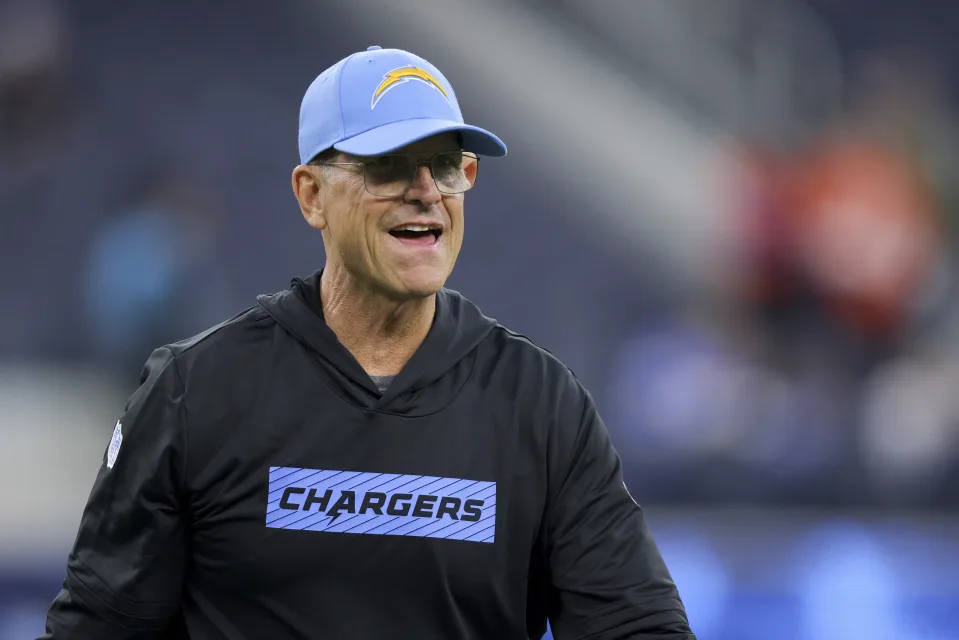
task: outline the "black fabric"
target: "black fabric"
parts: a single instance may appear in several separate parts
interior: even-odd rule
[[[123,439],[112,468],[102,466],[84,512],[63,587],[48,614],[46,640],[270,640],[415,638],[419,640],[540,638],[549,617],[556,638],[690,640],[692,636],[680,598],[638,508],[623,485],[619,459],[590,397],[569,370],[548,353],[482,315],[468,300],[448,289],[438,295],[435,323],[421,348],[382,395],[308,301],[318,299],[319,274],[313,275],[195,338],[157,350],[145,366],[141,384],[120,418]]]

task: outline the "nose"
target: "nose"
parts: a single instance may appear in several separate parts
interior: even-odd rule
[[[406,198],[407,202],[418,203],[425,207],[429,207],[436,204],[441,201],[442,195],[436,185],[430,169],[429,164],[418,166],[413,183],[407,193]]]

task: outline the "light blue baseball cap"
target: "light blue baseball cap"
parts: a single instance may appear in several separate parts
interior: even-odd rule
[[[385,49],[375,46],[345,58],[320,74],[307,89],[301,104],[299,119],[299,151],[301,163],[306,164],[321,152],[331,148],[357,156],[372,156],[391,152],[412,143],[440,133],[458,132],[463,150],[486,156],[504,156],[507,150],[505,144],[491,132],[465,123],[452,86],[437,68],[423,58],[399,49]]]

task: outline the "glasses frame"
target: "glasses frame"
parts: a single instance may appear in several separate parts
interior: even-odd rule
[[[420,160],[415,154],[394,153],[384,154],[369,159],[352,162],[315,162],[310,164],[314,166],[330,166],[334,167],[357,166],[363,167],[364,189],[374,197],[383,198],[393,198],[405,196],[414,185],[419,166],[425,166],[429,167],[431,179],[439,192],[445,195],[458,195],[473,189],[478,178],[479,164],[480,157],[471,152],[459,151],[446,151],[433,154],[427,159]],[[395,156],[412,158],[414,163],[412,174],[406,189],[399,193],[391,195],[385,195],[374,193],[368,185],[367,172],[367,166],[376,160]],[[436,181],[433,163],[437,157],[448,155],[448,154],[455,153],[474,158],[476,166],[476,174],[472,183],[464,190],[452,192],[443,190]]]

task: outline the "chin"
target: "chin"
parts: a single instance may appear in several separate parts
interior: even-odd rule
[[[406,299],[425,298],[436,293],[444,287],[450,272],[446,270],[441,271],[432,269],[418,269],[410,273],[400,275],[395,292]]]

